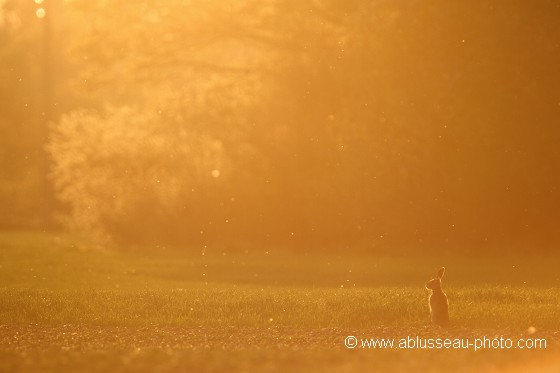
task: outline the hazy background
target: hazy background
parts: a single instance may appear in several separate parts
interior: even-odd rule
[[[406,250],[537,251],[551,254],[560,242],[560,26],[560,4],[555,1],[442,1],[286,0],[209,1],[0,0],[0,229],[70,229],[126,246],[180,246],[195,251],[219,245],[223,250],[252,249],[374,251]]]

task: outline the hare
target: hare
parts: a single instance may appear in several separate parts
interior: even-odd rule
[[[445,267],[443,267],[438,270],[436,278],[430,280],[425,284],[426,289],[431,290],[431,294],[429,298],[430,316],[430,323],[438,325],[443,326],[447,325],[449,321],[448,306],[448,300],[446,294],[442,291],[442,287],[441,280],[444,275],[445,271]]]

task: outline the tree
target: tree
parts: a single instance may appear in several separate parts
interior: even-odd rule
[[[228,242],[298,246],[400,244],[428,245],[511,240],[542,235],[553,236],[549,224],[559,216],[546,202],[559,198],[552,188],[558,168],[556,116],[553,93],[559,84],[552,70],[559,52],[551,46],[558,33],[554,25],[554,6],[544,1],[531,8],[523,2],[493,3],[350,1],[168,1],[145,0],[137,2],[74,2],[66,5],[82,23],[75,34],[70,56],[81,63],[73,91],[82,101],[59,122],[52,145],[58,189],[77,222],[88,216],[88,224],[127,241]],[[149,184],[159,170],[180,194]],[[122,215],[111,195],[114,190],[127,191]],[[129,177],[109,177],[138,165],[129,185]],[[89,144],[92,136],[99,137],[100,158]],[[86,201],[94,201],[95,214],[88,215]],[[175,152],[188,143],[193,152]],[[127,148],[116,145],[127,138]],[[78,156],[81,163],[66,163]],[[77,130],[88,125],[93,132]],[[531,122],[539,131],[528,130]],[[149,142],[157,137],[159,147]],[[543,228],[524,229],[529,225]]]

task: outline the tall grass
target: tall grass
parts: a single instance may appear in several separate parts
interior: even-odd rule
[[[0,324],[39,323],[43,324],[216,326],[291,327],[346,327],[367,328],[381,326],[418,327],[426,324],[428,319],[427,292],[423,287],[424,281],[430,278],[429,268],[439,261],[425,258],[365,258],[288,256],[248,255],[186,255],[175,253],[151,256],[91,250],[74,239],[38,234],[0,234]],[[456,258],[454,262],[448,258],[452,263],[444,280],[444,288],[449,297],[452,326],[471,328],[501,328],[524,330],[530,326],[540,329],[560,329],[560,292],[556,286],[544,286],[548,272],[551,284],[555,284],[556,272],[540,263],[539,284],[521,285],[517,282],[520,269],[515,269],[516,275],[506,276],[511,266],[498,259],[493,262],[487,261],[476,271],[470,271]],[[473,282],[480,279],[481,267],[487,273],[496,275],[486,277],[487,285]]]
[[[131,326],[162,325],[191,326],[245,326],[266,327],[271,326],[294,327],[343,327],[372,328],[380,325],[406,327],[417,327],[427,324],[427,310],[426,293],[422,290],[403,287],[360,289],[295,289],[274,287],[266,288],[226,285],[204,286],[170,290],[101,290],[93,289],[89,291],[65,290],[0,289],[0,324],[42,323],[46,324],[126,325]],[[473,328],[502,328],[524,330],[531,325],[541,329],[557,329],[560,325],[560,293],[554,290],[529,290],[517,288],[492,287],[483,289],[469,288],[457,288],[449,292],[451,305],[451,317],[454,326]]]

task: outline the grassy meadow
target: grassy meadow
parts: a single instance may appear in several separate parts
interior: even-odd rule
[[[0,371],[7,371],[223,371],[264,371],[311,370],[356,371],[360,369],[443,371],[450,368],[459,371],[554,371],[559,368],[560,312],[560,275],[549,258],[522,256],[475,258],[467,255],[432,258],[421,256],[349,256],[276,253],[272,251],[230,253],[210,248],[196,254],[186,254],[177,249],[159,248],[128,250],[106,250],[89,245],[85,240],[65,235],[28,232],[0,234]],[[363,338],[475,338],[504,336],[510,338],[547,338],[547,349],[529,350],[348,350],[343,343],[347,335]],[[428,325],[427,291],[423,286],[441,265],[448,267],[443,282],[450,304],[451,324],[447,329]],[[529,327],[537,331],[528,335]]]
[[[71,372],[241,373],[268,372],[559,373],[560,365],[560,1],[193,0],[0,0],[0,373]],[[430,325],[427,282],[433,279],[444,266],[443,288],[449,300],[449,326]],[[424,348],[449,342],[466,348]],[[436,292],[443,305],[442,319],[446,320],[444,296]],[[522,348],[518,342],[536,344],[538,348]],[[411,341],[419,348],[400,348]]]

